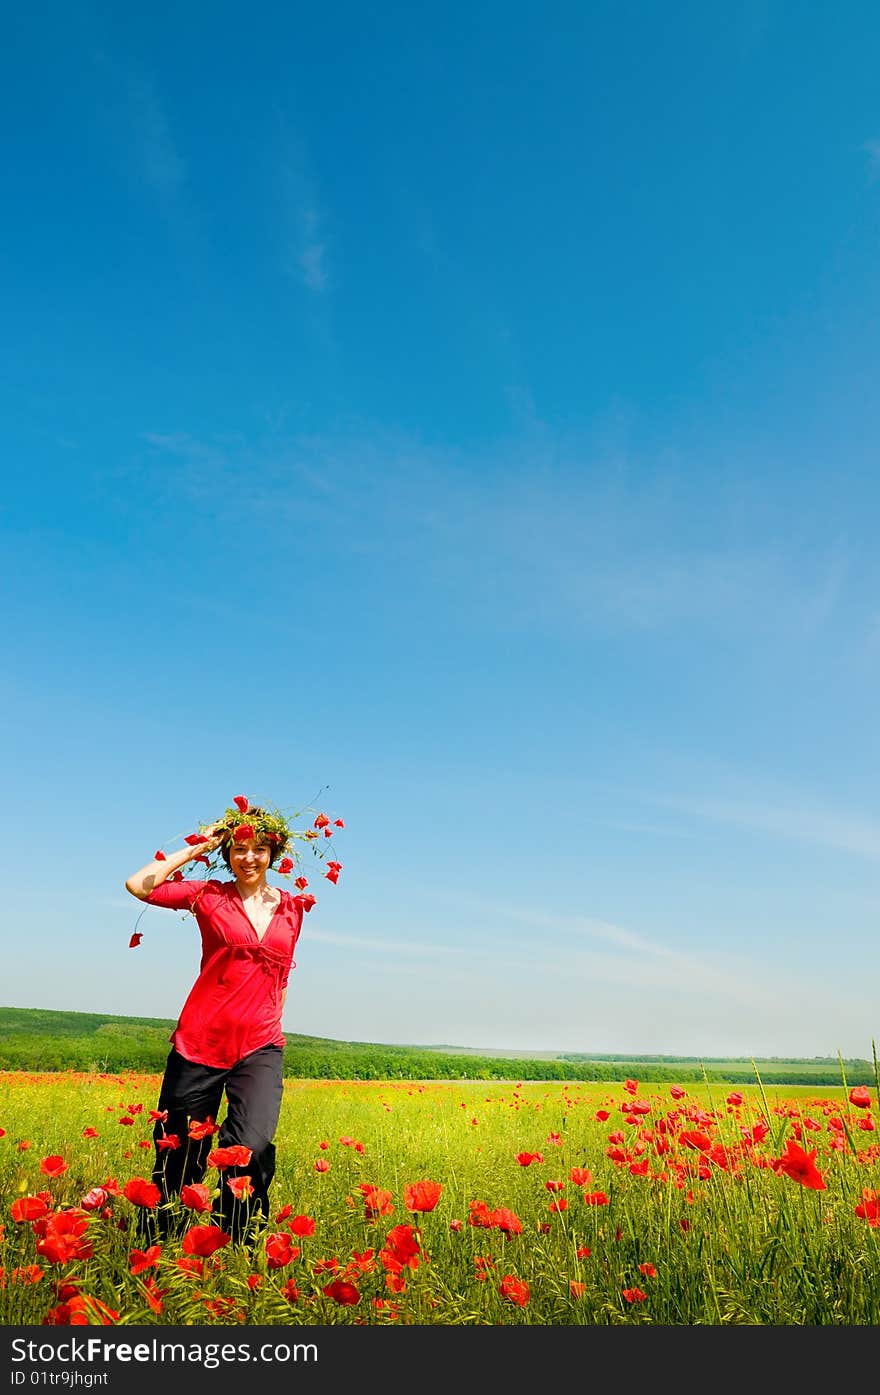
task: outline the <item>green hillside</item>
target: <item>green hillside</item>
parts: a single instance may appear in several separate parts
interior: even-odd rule
[[[285,1074],[290,1077],[336,1079],[441,1079],[618,1081],[629,1075],[644,1083],[714,1081],[727,1084],[756,1083],[755,1066],[765,1084],[841,1085],[841,1064],[836,1058],[792,1059],[736,1059],[537,1052],[521,1056],[451,1046],[393,1045],[339,1040],[286,1033]],[[115,1074],[124,1071],[161,1072],[167,1057],[174,1020],[91,1013],[0,1007],[0,1070],[54,1071],[73,1070]],[[843,1066],[847,1084],[875,1084],[873,1065],[866,1060],[845,1060]]]

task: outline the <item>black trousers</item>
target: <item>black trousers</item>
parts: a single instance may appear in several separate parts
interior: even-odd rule
[[[157,1108],[167,1112],[167,1119],[154,1124],[155,1162],[152,1177],[162,1196],[156,1212],[140,1209],[141,1234],[147,1240],[160,1239],[190,1222],[171,1204],[184,1185],[202,1182],[207,1169],[207,1158],[212,1149],[238,1144],[252,1149],[249,1163],[220,1170],[220,1192],[214,1203],[212,1219],[236,1241],[253,1238],[254,1225],[269,1218],[268,1190],[275,1173],[275,1149],[273,1141],[279,1119],[282,1097],[283,1059],[282,1048],[271,1044],[253,1052],[226,1070],[191,1062],[172,1049],[168,1057]],[[228,1111],[218,1133],[195,1141],[188,1136],[191,1122],[217,1117],[225,1090]],[[238,1200],[227,1184],[230,1178],[248,1174],[254,1191],[249,1198]],[[161,1148],[158,1142],[167,1135],[176,1135],[181,1143],[179,1148]]]

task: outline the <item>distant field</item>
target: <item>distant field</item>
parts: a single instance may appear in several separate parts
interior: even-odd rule
[[[874,1062],[863,1059],[811,1058],[703,1058],[677,1056],[534,1052],[515,1055],[501,1050],[452,1046],[401,1045],[337,1040],[286,1033],[285,1073],[289,1078],[310,1079],[438,1080],[442,1079],[619,1081],[628,1076],[656,1083],[710,1081],[733,1084],[754,1083],[758,1075],[765,1084],[806,1085],[874,1084]],[[168,1053],[175,1020],[0,1006],[0,1070],[121,1072],[126,1070],[161,1072]]]

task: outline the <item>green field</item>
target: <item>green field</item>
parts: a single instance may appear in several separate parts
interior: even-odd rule
[[[728,1084],[755,1083],[816,1086],[874,1084],[874,1059],[728,1058],[537,1052],[512,1055],[495,1050],[442,1045],[401,1045],[337,1040],[286,1033],[285,1075],[295,1079],[426,1080],[430,1079],[618,1081],[629,1074],[654,1083],[712,1081]],[[170,1047],[169,1036],[175,1025],[173,1020],[2,1006],[0,1010],[0,1070],[81,1071],[112,1073],[123,1071],[162,1071]]]

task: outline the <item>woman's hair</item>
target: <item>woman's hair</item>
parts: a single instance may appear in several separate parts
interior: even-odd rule
[[[273,864],[283,850],[283,841],[258,826],[259,819],[266,817],[266,811],[259,807],[253,806],[248,808],[246,813],[238,814],[237,818],[238,824],[258,824],[254,829],[255,841],[268,847],[270,854],[269,867]],[[221,857],[227,868],[231,871],[231,864],[229,850],[233,842],[233,832],[230,826],[219,849]]]

